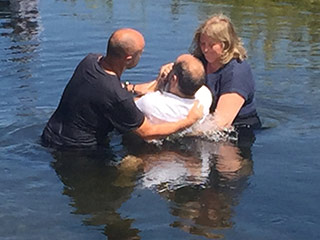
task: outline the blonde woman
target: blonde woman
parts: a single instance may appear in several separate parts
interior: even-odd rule
[[[218,14],[211,17],[199,26],[194,35],[193,41],[190,49],[193,55],[199,58],[203,63],[205,67],[207,76],[206,84],[210,89],[215,99],[215,103],[212,106],[212,111],[214,111],[216,123],[220,128],[228,127],[232,125],[236,127],[259,128],[261,125],[259,118],[257,115],[254,99],[255,85],[250,66],[248,64],[245,59],[247,58],[246,51],[229,18],[222,14]]]
[[[215,117],[215,124],[221,129],[233,126],[237,128],[254,129],[261,127],[261,123],[257,114],[254,100],[255,84],[250,67],[245,59],[247,58],[246,51],[229,18],[222,14],[218,14],[209,18],[201,24],[195,32],[190,51],[193,55],[201,60],[204,65],[206,73],[206,84],[210,89],[214,98],[214,102],[211,109]],[[172,69],[172,64],[167,64],[162,67],[159,75],[161,79],[165,79],[164,76]]]

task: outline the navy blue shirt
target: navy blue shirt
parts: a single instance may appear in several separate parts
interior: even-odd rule
[[[42,139],[45,145],[65,147],[85,147],[103,143],[106,139],[107,134],[115,128],[121,132],[126,132],[140,127],[144,120],[144,115],[135,105],[132,94],[125,90],[121,85],[120,80],[117,76],[106,73],[98,63],[99,54],[90,54],[83,59],[77,67],[71,79],[67,85],[64,91],[58,107],[50,119],[45,128],[42,135]]]
[[[244,98],[245,101],[234,121],[233,126],[239,122],[244,123],[251,125],[252,121],[252,117],[256,118],[256,121],[260,122],[257,116],[254,98],[255,87],[255,83],[253,77],[249,64],[245,61],[241,61],[236,59],[233,59],[216,72],[208,74],[206,84],[211,90],[215,100],[212,106],[211,110],[214,111],[221,95],[228,93],[237,93]]]

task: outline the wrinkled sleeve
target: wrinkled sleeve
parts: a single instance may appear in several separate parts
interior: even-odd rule
[[[135,104],[133,99],[131,98],[127,98],[117,103],[112,106],[111,111],[108,115],[109,119],[112,124],[119,132],[124,133],[139,128],[142,124],[144,120],[144,114],[139,110]]]

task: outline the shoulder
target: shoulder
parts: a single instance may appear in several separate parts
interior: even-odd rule
[[[140,110],[143,108],[148,107],[157,106],[157,101],[163,99],[163,96],[160,91],[155,91],[157,92],[152,92],[148,93],[141,97],[137,100],[136,99],[136,104]]]
[[[240,61],[233,59],[226,67],[225,73],[223,77],[221,88],[221,93],[232,93],[234,92],[240,94],[244,99],[248,99],[248,96],[254,92],[255,85],[251,69],[247,61]]]
[[[237,59],[233,59],[216,72],[208,74],[207,73],[206,79],[207,77],[207,83],[210,87],[211,88],[221,80],[221,84],[224,84],[232,82],[236,80],[237,82],[242,81],[243,78],[246,81],[252,81],[252,74],[250,66],[247,62],[246,60],[241,61]]]
[[[234,72],[240,74],[250,74],[251,76],[251,68],[247,61],[246,60],[240,61],[235,60],[233,61],[234,67]]]
[[[97,62],[98,58],[103,55],[95,53],[90,53],[82,59],[81,64],[86,64],[93,63]]]
[[[209,110],[213,100],[212,94],[208,87],[204,85],[196,92],[195,97],[199,102],[199,103],[203,105],[205,114],[209,113]]]
[[[241,61],[234,59],[233,59],[220,70],[221,86],[221,88],[227,87],[228,88],[236,88],[240,87],[241,89],[241,85],[253,85],[254,83],[253,77],[250,66],[249,65],[246,61]]]
[[[81,60],[76,69],[77,73],[80,74],[80,77],[85,76],[91,77],[96,75],[98,71],[99,72],[100,72],[98,68],[98,59],[101,55],[100,54],[96,54],[90,53]]]
[[[204,84],[203,86],[199,88],[195,94],[195,96],[196,98],[201,96],[205,96],[205,97],[210,99],[211,97],[212,99],[212,95],[211,92],[208,87],[207,88]]]
[[[236,59],[232,59],[229,63],[225,65],[225,66],[222,70],[223,74],[225,75],[233,78],[234,77],[251,77],[252,74],[250,66],[246,60],[241,61]]]

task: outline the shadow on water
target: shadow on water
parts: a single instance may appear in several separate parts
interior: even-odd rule
[[[232,218],[236,215],[233,209],[237,204],[241,194],[248,184],[247,179],[252,174],[253,166],[251,151],[252,142],[243,142],[235,144],[228,142],[210,142],[195,138],[186,137],[176,142],[166,142],[160,146],[144,143],[133,136],[128,135],[123,138],[123,144],[126,148],[128,155],[120,161],[116,161],[116,157],[111,149],[92,151],[52,151],[53,160],[52,165],[64,186],[63,194],[70,197],[71,205],[74,209],[73,214],[83,215],[83,224],[90,226],[102,227],[105,235],[110,239],[140,239],[144,233],[144,229],[135,228],[136,217],[130,216],[122,216],[120,208],[126,202],[131,201],[132,194],[140,189],[158,193],[161,198],[167,201],[169,205],[168,213],[175,217],[173,221],[167,223],[169,227],[180,229],[190,234],[214,239],[223,237],[221,230],[228,229],[233,226]],[[147,213],[145,212],[144,218],[148,219]],[[156,204],[153,211],[157,211]]]

